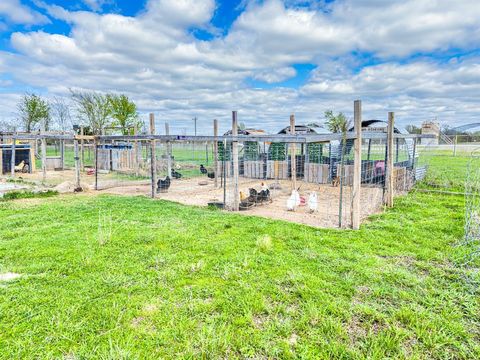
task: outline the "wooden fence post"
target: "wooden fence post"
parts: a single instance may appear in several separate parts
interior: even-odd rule
[[[214,124],[214,148],[213,146],[214,152],[214,187],[217,188],[218,186],[219,167],[218,160],[218,123],[217,119],[214,119],[213,126]]]
[[[81,170],[83,171],[85,170],[84,153],[84,141],[83,136],[85,135],[84,132],[84,128],[82,125],[80,128],[80,135],[82,136],[81,141]]]
[[[171,149],[171,145],[170,141],[167,141],[166,145],[167,159],[167,173],[169,177],[172,177],[172,158],[171,153],[172,153]],[[170,135],[169,132],[169,125],[167,121],[165,124],[165,133],[166,135]]]
[[[63,138],[60,142],[60,150],[61,162],[61,166],[62,172],[65,168],[65,141]],[[62,135],[65,135],[65,133],[66,132],[62,131]]]
[[[361,187],[362,155],[362,126],[361,101],[357,99],[354,103],[354,126],[356,137],[354,141],[354,157],[353,176],[352,199],[351,219],[352,223],[352,229],[358,230],[360,226],[361,214]]]
[[[42,182],[46,182],[46,171],[47,149],[45,135],[45,121],[42,121],[41,132],[42,136],[41,141],[42,163]]]
[[[136,176],[139,176],[140,172],[140,157],[139,144],[138,140],[135,140],[134,143],[134,154],[135,168],[135,172]],[[138,134],[138,125],[136,125],[133,130],[134,134],[134,136],[137,136]]]
[[[291,172],[292,186],[292,190],[296,190],[297,188],[296,175],[296,143],[292,143],[291,146]],[[292,113],[292,115],[290,115],[290,133],[291,135],[295,135],[295,117]]]
[[[151,155],[150,153],[151,159],[151,197],[155,199],[156,193],[156,181],[157,183],[156,174],[156,142],[153,138],[151,141]],[[150,133],[151,135],[155,135],[155,123],[154,114],[150,112],[149,116],[150,124]]]
[[[14,135],[12,136],[11,155],[11,176],[14,177],[15,175],[15,168],[16,150],[16,139]]]
[[[386,176],[386,205],[389,207],[393,207],[393,197],[394,193],[393,188],[394,164],[393,160],[394,138],[394,112],[389,112],[388,115],[387,138],[387,156],[385,176]]]
[[[97,190],[98,190],[98,167],[99,169],[98,162],[98,140],[97,142],[98,136],[95,136],[94,139],[94,170],[95,178],[94,189]]]
[[[234,199],[233,206],[233,211],[238,211],[240,202],[239,185],[239,170],[238,147],[238,141],[232,141],[232,149],[233,171],[233,192],[234,190],[233,199]],[[237,111],[232,111],[232,136],[238,136],[238,128]]]
[[[74,139],[74,151],[75,171],[75,185],[77,189],[81,187],[80,182],[80,166],[79,151],[78,140],[76,139]]]

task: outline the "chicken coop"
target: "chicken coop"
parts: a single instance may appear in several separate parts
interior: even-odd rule
[[[63,157],[62,164],[69,164],[57,178],[73,177],[76,187],[89,187],[94,190],[125,195],[143,195],[189,205],[210,206],[251,215],[283,220],[319,227],[358,228],[361,221],[393,204],[395,196],[405,194],[425,175],[427,168],[419,166],[416,142],[426,135],[404,134],[394,126],[394,115],[390,112],[388,120],[361,120],[361,104],[355,101],[353,127],[344,133],[333,133],[316,124],[301,125],[292,114],[289,125],[271,133],[252,128],[239,129],[237,113],[233,112],[229,131],[219,134],[219,122],[214,120],[210,136],[170,135],[167,122],[164,130],[155,130],[155,119],[151,113],[149,132],[135,135],[54,136],[48,141],[45,136],[32,139],[41,141],[43,145],[59,141],[63,153],[68,140],[70,157]],[[43,164],[47,163],[46,151],[42,151],[42,169],[44,179],[48,180],[51,174]],[[87,161],[87,153],[93,156]]]

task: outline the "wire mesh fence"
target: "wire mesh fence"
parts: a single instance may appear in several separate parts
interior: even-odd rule
[[[84,190],[91,189],[128,195],[135,194],[157,197],[190,205],[213,206],[229,210],[237,210],[254,215],[296,222],[318,227],[336,227],[345,228],[353,226],[355,187],[355,138],[351,133],[326,135],[319,141],[307,136],[292,137],[288,133],[283,135],[234,137],[229,135],[216,137],[170,136],[118,136],[34,137],[30,139],[34,162],[31,177],[42,181],[50,186],[60,186],[61,191],[80,185]],[[360,220],[381,211],[386,203],[388,159],[386,131],[369,136],[367,131],[360,145],[359,185],[361,189],[359,215]],[[397,136],[392,142],[392,191],[396,197],[407,193],[416,181],[422,180],[425,176],[415,139]]]

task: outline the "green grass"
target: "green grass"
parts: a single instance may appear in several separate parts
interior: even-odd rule
[[[10,191],[4,194],[0,199],[0,201],[5,201],[21,199],[36,198],[42,198],[51,197],[59,194],[58,193],[58,192],[54,190],[39,191],[23,190],[19,190],[21,191]]]
[[[462,272],[451,262],[455,255],[452,244],[462,237],[463,197],[413,193],[397,200],[396,208],[373,219],[358,231],[321,230],[283,222],[243,216],[138,197],[89,196],[81,195],[0,203],[0,273],[12,271],[23,275],[17,280],[0,283],[0,359],[91,359],[224,358],[398,359],[405,358],[471,359],[480,358],[479,295],[471,293],[462,279]]]

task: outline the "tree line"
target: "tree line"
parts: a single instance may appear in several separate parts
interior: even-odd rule
[[[17,105],[18,115],[18,122],[21,126],[23,131],[30,132],[37,130],[43,129],[47,131],[51,129],[54,121],[60,130],[67,131],[72,129],[72,121],[71,110],[74,110],[77,118],[80,125],[84,125],[88,129],[88,133],[94,135],[100,135],[104,133],[106,129],[117,129],[124,135],[128,135],[133,134],[134,128],[140,128],[143,124],[139,117],[136,104],[124,94],[104,94],[88,91],[82,91],[70,90],[71,96],[71,104],[66,99],[55,97],[49,101],[36,94],[24,94]]]

